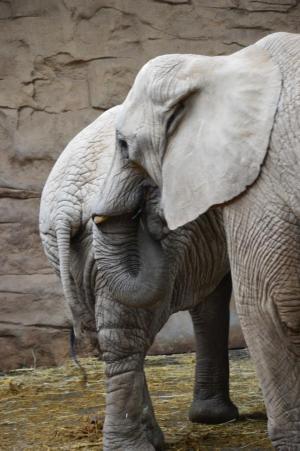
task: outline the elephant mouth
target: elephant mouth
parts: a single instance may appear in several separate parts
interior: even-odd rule
[[[96,204],[94,206],[94,211],[91,216],[92,219],[95,225],[100,226],[113,218],[117,217],[121,218],[125,221],[134,219],[140,215],[144,209],[146,198],[145,194],[146,190],[145,184],[142,183],[135,187],[129,195],[125,195],[118,190],[118,193],[111,197],[111,191],[107,194],[104,193],[102,199],[99,201],[96,200]]]
[[[137,241],[138,228],[143,226],[143,221],[141,217],[141,213],[138,209],[135,213],[127,213],[111,215],[93,215],[92,218],[94,225],[94,234],[97,231],[100,236],[102,235],[106,237],[106,239],[111,239],[112,243],[121,245],[127,241],[132,243]]]
[[[92,216],[93,223],[100,229],[102,233],[112,233],[111,229],[109,226],[111,221],[114,220],[114,221],[118,220],[120,224],[123,223],[134,223],[139,220],[141,227],[147,227],[149,233],[154,240],[158,241],[162,241],[169,235],[170,231],[166,223],[165,219],[158,215],[152,216],[148,216],[143,205],[136,209],[136,211],[130,214],[129,213],[120,215],[117,214],[113,215],[101,214],[94,213]]]
[[[143,211],[143,206],[139,206],[136,210],[132,212],[128,212],[124,211],[121,213],[117,212],[111,213],[113,212],[98,213],[96,212],[92,214],[92,220],[96,226],[103,230],[103,224],[115,219],[119,220],[119,222],[129,223],[130,222],[140,218]]]

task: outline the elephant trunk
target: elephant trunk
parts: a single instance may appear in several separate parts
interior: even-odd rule
[[[168,288],[167,264],[165,256],[160,243],[151,237],[146,226],[141,219],[134,219],[127,217],[111,217],[108,221],[104,222],[100,227],[94,226],[93,232],[95,255],[97,266],[108,286],[109,290],[116,300],[130,307],[145,307],[153,305],[164,297]]]

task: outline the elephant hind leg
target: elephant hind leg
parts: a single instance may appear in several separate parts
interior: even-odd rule
[[[229,372],[228,349],[229,313],[229,305],[231,294],[231,278],[229,273],[224,278],[215,291],[205,299],[196,307],[190,311],[193,323],[196,341],[196,370],[195,375],[194,398],[189,413],[189,417],[192,422],[217,424],[231,420],[238,417],[238,410],[235,405],[231,402],[229,394]]]
[[[298,219],[284,206],[266,201],[262,209],[250,196],[250,201],[241,199],[226,209],[224,216],[236,303],[242,327],[248,347],[255,364],[257,373],[262,389],[268,416],[268,429],[271,440],[276,449],[285,450],[300,450],[300,327],[300,229]]]

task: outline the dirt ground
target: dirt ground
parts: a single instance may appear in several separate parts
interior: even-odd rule
[[[83,450],[102,449],[102,426],[104,417],[105,389],[103,363],[93,359],[80,360],[88,373],[88,384],[84,384],[80,371],[70,362],[61,368],[41,369],[28,369],[18,370],[0,377],[0,450],[7,451],[32,450]],[[240,420],[220,425],[194,425],[187,420],[187,413],[192,397],[195,358],[194,354],[148,357],[146,363],[146,371],[152,398],[158,421],[164,432],[169,450],[190,451],[229,449],[272,449],[267,436],[265,410],[252,363],[246,351],[230,351],[231,371],[231,388],[232,398],[239,408],[241,416]]]

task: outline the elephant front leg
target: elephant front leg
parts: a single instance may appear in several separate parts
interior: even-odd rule
[[[105,420],[103,430],[103,447],[104,451],[120,450],[125,451],[154,451],[154,447],[148,439],[146,429],[141,421],[144,407],[143,401],[144,397],[144,374],[142,369],[132,368],[117,374],[108,376],[107,381],[107,390]]]
[[[147,437],[150,443],[154,446],[156,450],[161,450],[165,448],[165,444],[163,432],[161,430],[156,420],[152,403],[148,389],[147,382],[144,374],[144,386],[143,407],[142,422],[144,425]]]
[[[156,420],[148,391],[144,373],[142,369],[133,368],[120,374],[113,375],[107,378],[106,414],[103,431],[104,439],[104,450],[144,451],[162,450],[164,447],[164,436]],[[137,360],[143,360],[143,356],[139,356]],[[127,363],[123,361],[122,365]]]
[[[132,328],[122,329],[102,327],[99,332],[100,346],[103,352],[103,359],[106,365],[107,386],[105,419],[103,429],[103,451],[152,451],[162,448],[164,443],[163,435],[156,421],[147,387],[145,376],[143,368],[145,352],[148,346],[148,341],[145,337],[142,329]]]
[[[228,348],[229,316],[229,305],[231,294],[231,280],[230,275],[227,275],[212,294],[190,312],[194,327],[196,342],[196,368],[194,392],[194,398],[189,413],[189,417],[192,422],[203,423],[221,423],[234,419],[238,417],[238,408],[231,402],[229,394],[229,371]]]

